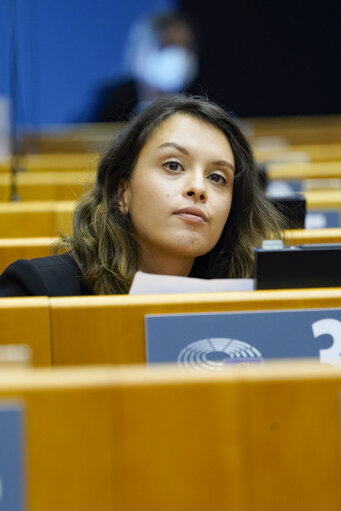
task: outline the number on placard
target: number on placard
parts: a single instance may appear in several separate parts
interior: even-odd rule
[[[320,361],[323,363],[328,363],[335,366],[341,366],[341,322],[338,320],[329,318],[316,321],[312,324],[312,328],[315,339],[316,338],[322,335],[330,335],[333,340],[333,344],[329,348],[325,349],[320,349]]]

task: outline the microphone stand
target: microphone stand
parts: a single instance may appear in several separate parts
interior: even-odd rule
[[[20,157],[20,141],[18,129],[18,68],[17,49],[16,26],[16,0],[11,0],[12,11],[12,15],[9,62],[10,60],[10,154],[10,173],[11,177],[10,184],[10,201],[16,201],[20,200],[17,183],[17,173],[21,170],[19,165]]]

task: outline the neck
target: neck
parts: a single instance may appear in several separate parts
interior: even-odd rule
[[[149,253],[144,251],[140,258],[140,262],[139,269],[144,272],[154,274],[166,275],[183,276],[188,276],[190,272],[193,265],[194,259],[180,258],[169,257],[168,254],[162,254],[162,256]]]

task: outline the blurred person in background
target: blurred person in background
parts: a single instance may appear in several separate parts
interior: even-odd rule
[[[98,98],[90,122],[102,122],[125,121],[145,108],[154,100],[161,96],[182,92],[187,92],[194,94],[203,92],[195,82],[199,72],[199,57],[198,40],[195,28],[185,14],[175,11],[154,15],[135,24],[128,37],[124,60],[126,72],[126,78],[105,85],[98,93]]]

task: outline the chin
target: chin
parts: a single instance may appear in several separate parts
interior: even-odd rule
[[[179,247],[179,245],[174,253],[175,255],[175,252],[178,257],[189,258],[196,258],[206,254],[213,248],[211,247],[195,247],[197,248],[191,247]]]

